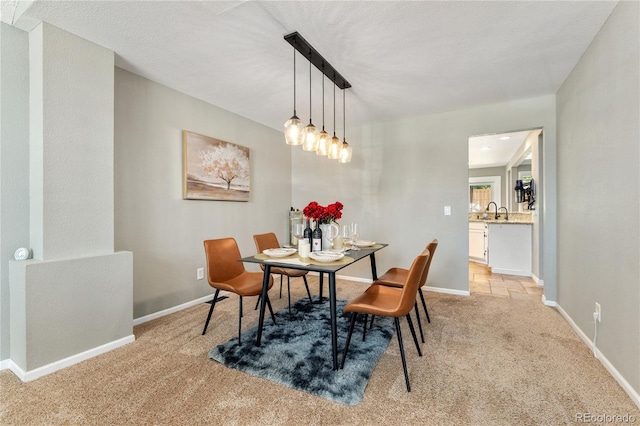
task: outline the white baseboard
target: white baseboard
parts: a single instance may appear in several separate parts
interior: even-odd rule
[[[94,348],[38,368],[26,372],[11,360],[8,360],[8,367],[21,381],[26,382],[31,381],[70,366],[102,354],[135,341],[135,335],[130,335],[125,337]]]
[[[207,302],[213,299],[213,295],[208,295],[170,308],[137,318],[133,320],[133,325],[136,326],[155,319],[174,313],[198,304]],[[219,293],[219,297],[230,293],[226,291],[222,291]]]
[[[536,276],[535,274],[531,274],[531,277],[535,283],[539,286],[543,287],[544,285],[544,281]]]
[[[528,271],[520,270],[507,269],[495,268],[491,268],[491,273],[510,275],[532,277],[532,273]]]
[[[470,291],[459,290],[444,288],[425,286],[424,289],[428,291],[440,293],[444,293],[449,294],[463,296],[470,296]]]
[[[543,304],[547,306],[556,307],[557,305],[558,304],[554,301],[547,300],[545,295],[543,293],[542,298],[542,300]]]
[[[596,346],[595,351],[597,358],[611,375],[625,391],[636,405],[640,408],[640,394],[634,389],[602,353]],[[554,302],[556,308],[582,340],[590,349],[593,353],[593,342],[577,325],[563,308]]]

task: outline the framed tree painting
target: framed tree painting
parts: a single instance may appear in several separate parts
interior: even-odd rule
[[[183,135],[183,199],[202,200],[249,201],[250,187],[250,152],[249,148],[184,130]]]

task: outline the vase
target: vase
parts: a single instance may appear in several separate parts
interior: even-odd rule
[[[336,237],[339,233],[339,227],[335,224],[332,223],[328,224],[321,224],[319,225],[322,232],[322,250],[331,250],[331,241],[329,238],[330,232],[333,232]],[[335,239],[334,241],[334,248],[335,246]]]

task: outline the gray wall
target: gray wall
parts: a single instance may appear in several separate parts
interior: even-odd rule
[[[558,212],[559,304],[589,338],[593,338],[592,314],[595,301],[602,305],[602,321],[599,325],[597,342],[600,350],[636,391],[640,393],[640,316],[638,306],[640,298],[640,239],[639,224],[640,204],[639,143],[640,91],[639,24],[640,4],[636,2],[620,2],[608,20],[558,92],[558,197],[562,202]]]
[[[255,254],[255,247],[252,236],[258,233],[275,232],[281,242],[286,241],[289,209],[291,205],[291,155],[282,133],[127,72],[116,67],[115,83],[115,245],[117,250],[128,250],[134,252],[134,319],[212,294],[206,280],[196,280],[196,268],[205,266],[203,240],[231,236],[236,238],[243,255]],[[251,193],[249,202],[182,200],[182,130],[188,130],[251,148]],[[247,269],[258,270],[252,266],[247,264]]]
[[[430,272],[429,286],[468,292],[468,138],[472,135],[501,132],[513,129],[544,127],[548,156],[555,157],[555,95],[549,95],[433,115],[408,118],[347,129],[348,140],[354,151],[352,163],[345,165],[294,148],[292,169],[294,206],[303,207],[310,201],[315,200],[322,204],[340,200],[345,206],[341,223],[356,221],[362,225],[362,238],[390,243],[389,247],[378,253],[378,269],[382,271],[391,266],[409,266],[414,258],[432,238],[439,238],[440,244]],[[370,279],[369,266],[363,261],[343,270],[345,274]],[[545,192],[550,198],[555,196],[555,160],[546,161],[549,187]],[[549,300],[555,300],[555,268],[551,268],[550,277],[545,277],[546,291]],[[555,261],[555,237],[552,233],[546,241],[546,254]],[[550,202],[546,213],[555,225],[555,202]],[[452,206],[452,216],[443,216],[443,206]]]
[[[8,359],[10,351],[9,342],[10,313],[9,280],[9,261],[18,247],[29,247],[29,79],[28,34],[2,22],[0,26],[0,38],[2,55],[0,55],[0,227],[0,301],[0,360]]]
[[[132,253],[113,253],[113,90],[114,56],[113,52],[43,22],[28,34],[28,45],[19,43],[7,49],[22,59],[28,55],[28,114],[21,119],[28,119],[28,162],[25,162],[25,147],[5,158],[28,170],[27,209],[23,210],[25,202],[20,196],[16,205],[8,204],[8,218],[22,215],[28,219],[28,225],[18,221],[28,232],[29,240],[23,244],[33,249],[34,260],[9,262],[9,344],[10,368],[24,380],[30,380],[43,372],[33,371],[43,367],[55,369],[59,362],[78,362],[77,354],[109,345],[120,345],[132,340]],[[17,141],[5,143],[3,138],[3,148],[13,146]]]

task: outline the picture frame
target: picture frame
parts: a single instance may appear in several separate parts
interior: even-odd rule
[[[211,200],[248,202],[250,195],[250,148],[200,134],[191,131],[183,130],[183,199],[194,200]]]

